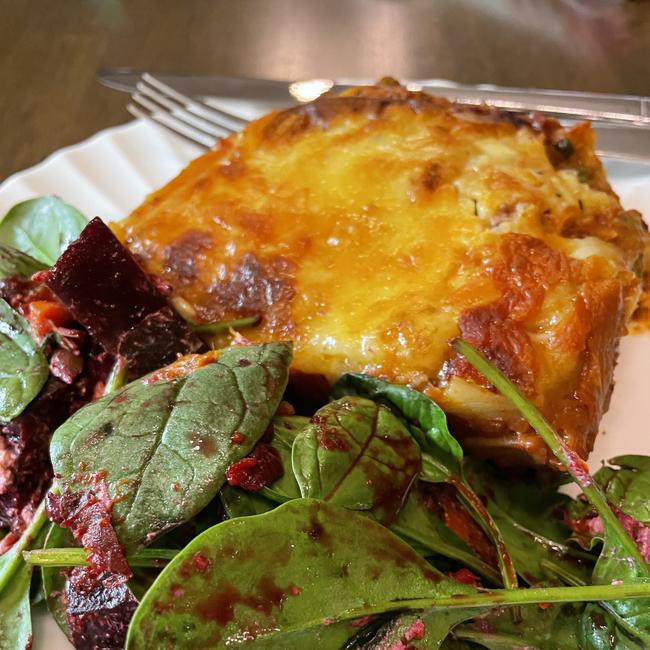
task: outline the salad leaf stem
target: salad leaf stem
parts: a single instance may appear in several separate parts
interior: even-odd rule
[[[23,558],[27,564],[48,567],[61,567],[88,566],[87,553],[83,548],[69,547],[67,548],[39,549],[28,551],[23,551]],[[172,559],[180,552],[175,549],[146,548],[126,557],[131,567],[158,567]]]
[[[213,335],[226,332],[231,329],[238,329],[255,326],[261,320],[259,315],[226,321],[223,321],[211,323],[199,324],[190,324],[191,329],[195,332],[199,334]]]
[[[0,556],[0,594],[23,563],[23,558],[22,553],[28,549],[32,543],[38,536],[43,527],[48,521],[45,511],[45,501],[43,500],[35,512],[31,522],[19,538],[10,549]]]
[[[442,610],[466,608],[487,608],[546,603],[593,602],[615,600],[628,600],[646,598],[650,595],[650,581],[605,585],[590,585],[571,587],[547,587],[493,590],[467,594],[459,594],[438,598],[423,598],[399,600],[368,607],[362,607],[343,611],[333,618],[335,622],[400,610],[418,610],[435,609]]]
[[[629,536],[609,505],[605,495],[598,484],[592,479],[585,461],[566,444],[541,413],[519,390],[516,386],[488,361],[484,355],[462,339],[456,339],[451,343],[455,350],[465,357],[470,364],[485,376],[500,393],[510,400],[548,446],[552,452],[582,489],[585,496],[599,513],[605,526],[609,526],[618,538],[628,556],[642,567],[645,563],[633,539]]]
[[[586,584],[580,577],[568,571],[562,566],[550,560],[542,559],[539,564],[550,574],[567,584],[573,586],[581,586]]]
[[[474,513],[476,521],[480,524],[496,546],[496,553],[500,571],[503,581],[503,585],[508,589],[516,589],[518,586],[518,581],[516,569],[509,554],[504,540],[500,530],[479,497],[462,481],[452,479],[451,483],[457,490],[461,498],[468,508]]]
[[[115,362],[107,378],[103,393],[103,395],[107,395],[123,387],[128,381],[128,365],[125,359],[121,357],[118,357]]]
[[[603,600],[597,604],[606,611],[609,615],[613,617],[617,625],[634,638],[637,636],[637,629],[618,613],[611,603]],[[553,572],[561,579],[568,584],[574,586],[585,586],[584,582],[580,581],[579,577],[564,572],[563,568],[558,566],[551,562],[542,560],[542,564],[544,564],[549,572]]]
[[[458,475],[446,468],[442,462],[423,451],[422,458],[423,465],[420,480],[427,482],[445,482],[453,486],[457,491],[463,504],[495,545],[500,573],[502,578],[503,586],[508,589],[518,589],[518,581],[516,568],[509,553],[501,532],[482,501],[474,492],[464,479],[460,470]],[[519,611],[514,611],[515,618],[519,618]]]

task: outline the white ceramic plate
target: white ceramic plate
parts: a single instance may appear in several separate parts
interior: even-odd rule
[[[55,153],[36,167],[17,173],[0,185],[0,216],[17,202],[40,195],[55,194],[76,207],[89,217],[98,216],[107,221],[123,218],[144,199],[146,195],[172,178],[194,157],[200,153],[200,149],[145,121],[136,121],[98,133],[87,141]],[[596,447],[590,459],[591,468],[596,468],[602,460],[624,453],[650,454],[650,434],[645,407],[650,385],[646,370],[650,367],[650,334],[628,336],[622,340],[619,361],[616,371],[616,386],[609,412],[604,418]],[[626,208],[639,209],[650,222],[650,152],[647,163],[605,160],[610,180]],[[46,612],[38,607],[34,617],[34,650],[68,650],[72,647]],[[255,107],[242,106],[242,113],[251,118],[256,111]]]

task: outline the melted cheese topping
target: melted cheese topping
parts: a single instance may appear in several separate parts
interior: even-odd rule
[[[198,320],[215,321],[259,313],[262,324],[244,333],[251,340],[293,339],[295,368],[311,373],[323,373],[330,381],[344,371],[368,372],[427,391],[468,422],[474,418],[473,405],[494,395],[460,372],[445,373],[445,364],[450,358],[449,339],[459,334],[459,319],[469,310],[498,301],[506,290],[495,274],[504,237],[515,232],[534,237],[568,261],[562,278],[547,288],[542,306],[522,322],[536,355],[533,395],[542,406],[570,389],[580,371],[579,360],[585,349],[585,335],[565,345],[558,338],[575,320],[576,300],[594,282],[613,282],[629,310],[636,300],[637,277],[629,270],[640,255],[642,236],[626,237],[628,227],[616,196],[608,188],[584,130],[574,135],[577,164],[567,167],[550,161],[547,140],[539,131],[490,114],[456,111],[443,102],[408,103],[401,88],[392,104],[362,97],[334,98],[306,108],[268,115],[189,165],[174,181],[152,196],[118,227],[118,233],[144,262],[149,271],[168,280]],[[463,403],[458,393],[459,382],[469,382],[485,396]],[[492,418],[501,421],[508,407],[495,401]],[[580,180],[581,164],[596,180],[590,184]],[[490,417],[482,406],[475,415],[481,423]],[[577,230],[579,239],[564,236],[567,229]],[[600,260],[584,271],[585,258]]]

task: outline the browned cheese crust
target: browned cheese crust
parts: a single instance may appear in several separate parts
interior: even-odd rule
[[[200,322],[261,315],[261,324],[245,333],[250,339],[293,339],[296,369],[333,379],[344,371],[365,372],[414,387],[435,398],[448,413],[455,433],[469,452],[498,459],[503,464],[548,465],[549,452],[507,402],[487,386],[449,347],[448,341],[459,334],[477,346],[538,405],[582,457],[588,455],[609,400],[618,341],[638,300],[646,233],[639,213],[622,209],[594,152],[594,137],[588,123],[565,130],[557,122],[537,116],[519,117],[485,108],[470,109],[389,83],[353,91],[264,116],[191,163],[181,174],[147,200],[115,230],[150,271],[173,285],[177,306]]]

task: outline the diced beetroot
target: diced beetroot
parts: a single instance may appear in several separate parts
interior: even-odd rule
[[[404,637],[407,642],[414,639],[419,640],[423,639],[426,632],[425,624],[419,617],[409,628],[405,633]]]
[[[66,605],[66,616],[72,642],[77,650],[121,650],[124,646],[129,623],[138,604],[135,598],[125,585],[107,587],[86,567],[77,567],[66,572],[67,576],[63,598]]]
[[[479,588],[482,586],[481,583],[480,578],[470,570],[466,568],[462,568],[457,571],[448,573],[448,576],[460,583],[470,585]]]
[[[50,372],[56,377],[68,384],[72,384],[83,368],[83,358],[79,352],[60,348],[54,352],[50,360]]]
[[[225,474],[227,482],[231,485],[240,487],[245,490],[255,492],[272,483],[283,474],[283,468],[280,456],[276,449],[265,443],[258,443],[250,455],[229,466]]]
[[[130,252],[122,245],[111,231],[99,218],[94,218],[84,229],[77,240],[68,247],[45,278],[45,282],[72,314],[109,353],[118,354],[123,339],[129,331],[141,325],[145,318],[169,307],[166,298],[136,261]],[[175,333],[178,353],[188,353],[188,340],[197,341],[181,318],[172,312],[171,319],[178,319]],[[150,336],[150,328],[146,328],[146,337]]]
[[[177,359],[178,355],[197,351],[201,345],[200,341],[183,320],[169,307],[166,307],[161,310],[148,315],[136,326],[122,335],[119,345],[119,356],[125,359],[132,374],[139,377],[173,362]]]

